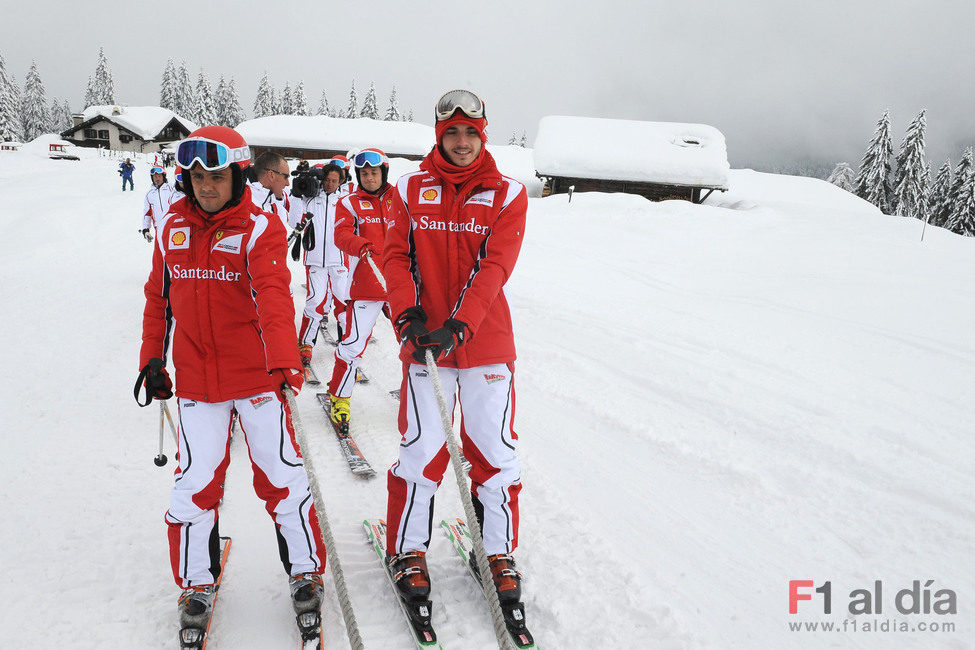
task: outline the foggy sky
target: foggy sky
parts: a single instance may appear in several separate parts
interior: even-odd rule
[[[949,154],[955,163],[964,147],[975,145],[973,62],[975,58],[975,4],[963,1],[857,0],[710,2],[689,0],[602,2],[506,0],[483,3],[371,0],[267,2],[16,2],[1,0],[0,53],[21,86],[32,60],[36,61],[49,97],[67,97],[73,110],[80,110],[88,77],[94,73],[99,46],[105,48],[120,104],[158,105],[161,76],[167,59],[185,60],[194,84],[201,65],[215,89],[220,75],[235,78],[245,112],[250,118],[258,81],[265,70],[277,90],[304,80],[310,110],[315,111],[324,88],[333,107],[346,107],[353,77],[361,103],[370,82],[375,81],[381,111],[385,109],[394,82],[403,114],[413,108],[416,121],[432,124],[432,107],[439,95],[457,86],[475,90],[486,102],[491,142],[502,144],[525,130],[531,143],[540,117],[553,114],[707,123],[726,134],[731,166],[769,169],[805,160],[831,164],[843,160],[856,166],[883,110],[891,109],[895,152],[908,124],[922,107],[927,109],[928,158],[935,171]]]

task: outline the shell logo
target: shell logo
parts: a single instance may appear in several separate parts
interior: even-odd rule
[[[428,189],[422,193],[422,198],[427,201],[432,201],[436,199],[438,195],[437,190],[433,189]]]
[[[186,237],[185,232],[179,231],[172,234],[172,244],[178,246],[183,245],[186,241]]]
[[[372,209],[373,206],[372,206],[371,202],[367,201],[360,201],[360,205],[362,209]]]

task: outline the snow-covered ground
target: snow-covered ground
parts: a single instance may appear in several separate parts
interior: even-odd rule
[[[888,217],[823,181],[732,170],[729,194],[714,195],[702,206],[621,195],[580,194],[531,200],[525,248],[508,287],[519,349],[517,425],[523,469],[521,548],[529,622],[543,648],[972,648],[975,583],[975,435],[971,395],[975,394],[975,240],[929,228],[922,244],[916,220]],[[138,164],[135,193],[121,193],[116,161],[82,150],[82,162],[46,160],[46,146],[0,153],[0,279],[3,290],[3,439],[0,646],[15,648],[174,648],[175,600],[163,520],[174,466],[155,468],[159,410],[136,408],[133,398],[149,247],[137,232],[148,167]],[[310,448],[367,648],[408,649],[412,644],[359,522],[385,513],[385,469],[397,455],[396,405],[385,392],[399,385],[394,341],[388,324],[381,324],[363,365],[373,382],[357,387],[353,399],[354,436],[380,475],[370,481],[351,477],[310,388],[299,395],[300,417],[314,437]],[[295,648],[297,638],[271,524],[252,489],[246,447],[235,439],[220,528],[235,539],[213,627],[212,649]],[[434,622],[447,648],[491,648],[494,639],[485,607],[443,535],[435,534],[429,558],[436,599]],[[857,632],[791,632],[789,622],[843,622],[852,589],[872,587],[883,581],[883,615],[857,616]],[[895,610],[895,593],[915,581],[956,592],[958,614],[901,615]],[[825,616],[818,593],[789,616],[789,580],[831,581],[833,611]],[[330,577],[326,616],[328,648],[348,648]],[[867,622],[955,624],[955,632],[863,632]],[[462,513],[449,471],[436,505],[438,518]],[[315,367],[327,377],[332,349],[319,342]],[[294,265],[296,302],[301,300],[299,267]]]

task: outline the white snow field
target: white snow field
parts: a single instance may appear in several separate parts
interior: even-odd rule
[[[519,559],[530,625],[541,648],[973,648],[975,501],[975,241],[930,227],[920,243],[920,221],[888,216],[822,181],[732,170],[729,193],[712,195],[705,206],[596,193],[531,199],[525,244],[508,288],[519,352],[517,418],[524,482]],[[176,648],[176,588],[172,582],[163,517],[172,480],[173,445],[167,434],[168,467],[156,468],[159,408],[137,408],[132,397],[141,338],[142,292],[152,250],[137,231],[148,166],[138,159],[134,193],[121,193],[116,161],[83,150],[81,162],[47,160],[45,146],[27,145],[19,152],[0,152],[0,269],[3,346],[0,629],[4,648]],[[366,648],[411,649],[404,622],[360,525],[363,519],[385,515],[385,471],[397,455],[396,404],[386,393],[400,384],[389,323],[381,323],[362,365],[373,381],[355,388],[352,433],[380,475],[368,481],[351,476],[310,386],[297,397],[325,501]],[[298,640],[271,522],[253,491],[246,445],[235,437],[219,529],[234,541],[212,627],[212,650],[295,648]],[[487,608],[443,535],[435,530],[429,556],[435,599],[434,623],[445,648],[494,648]],[[900,614],[895,594],[918,580],[934,603],[955,597],[956,613]],[[349,647],[331,575],[327,576],[326,648]],[[823,596],[803,586],[797,614],[789,615],[789,580],[831,584],[832,612],[823,614]],[[851,591],[882,588],[882,613],[849,615]],[[463,512],[449,470],[435,507],[438,521]],[[314,366],[327,379],[333,349],[319,342]],[[836,624],[838,631],[790,631],[795,622]],[[293,289],[300,308],[303,274],[295,263]]]

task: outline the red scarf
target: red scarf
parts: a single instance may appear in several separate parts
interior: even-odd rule
[[[486,181],[493,182],[500,182],[501,176],[493,157],[484,146],[477,159],[469,165],[464,167],[457,166],[448,161],[440,151],[440,147],[436,145],[420,164],[420,169],[428,172],[459,188],[464,185],[472,184],[472,180],[478,182]]]

